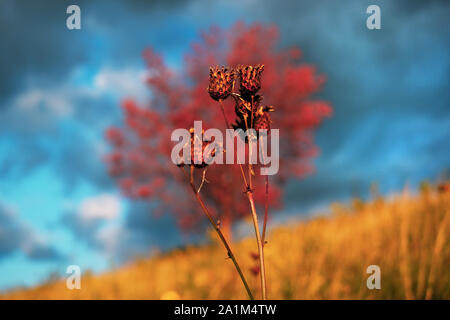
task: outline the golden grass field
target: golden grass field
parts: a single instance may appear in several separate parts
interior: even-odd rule
[[[274,228],[269,235],[265,251],[266,257],[269,299],[450,299],[450,191],[435,191],[428,187],[414,196],[405,191],[401,194],[391,196],[387,199],[379,198],[367,203],[355,199],[351,205],[332,204],[329,215]],[[15,299],[247,299],[245,290],[223,248],[219,243],[214,242],[209,245],[179,249],[147,259],[141,259],[115,270],[99,275],[83,274],[81,290],[67,290],[63,279],[34,288],[15,290],[3,294],[0,298]],[[259,280],[250,270],[256,263],[249,253],[257,251],[255,239],[248,238],[232,245],[239,262],[243,268],[256,297],[260,297]],[[367,277],[366,268],[373,264],[381,267],[381,290],[369,290],[366,285]]]

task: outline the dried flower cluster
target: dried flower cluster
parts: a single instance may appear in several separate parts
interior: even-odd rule
[[[262,97],[258,95],[254,97],[253,110],[252,112],[251,107],[251,101],[247,101],[240,97],[235,97],[236,103],[235,108],[235,112],[238,117],[233,125],[232,125],[234,129],[241,129],[245,131],[249,129],[255,129],[258,133],[258,130],[266,130],[270,131],[271,118],[269,112],[273,112],[274,108],[271,106],[264,106],[260,105]]]
[[[189,130],[191,137],[189,142],[187,142],[190,146],[190,153],[191,157],[190,162],[194,167],[199,169],[204,168],[208,165],[218,152],[223,152],[222,147],[217,143],[213,143],[210,141],[204,141],[203,137],[204,135],[204,130],[202,130],[201,137],[195,133],[194,128],[191,127]],[[178,166],[182,166],[186,165],[181,158]],[[196,144],[202,147],[200,148],[195,148]]]
[[[112,149],[106,160],[109,171],[125,195],[133,199],[146,200],[159,206],[152,211],[155,216],[166,212],[174,215],[181,228],[187,232],[198,232],[198,228],[205,226],[205,220],[190,194],[186,194],[186,181],[180,178],[179,168],[169,165],[172,146],[168,141],[173,130],[177,128],[189,128],[195,120],[202,119],[205,128],[224,128],[224,119],[214,102],[221,99],[227,116],[234,125],[245,128],[243,120],[251,115],[249,91],[254,93],[254,128],[267,128],[272,120],[278,128],[282,128],[283,142],[280,146],[280,172],[271,179],[269,202],[270,207],[282,205],[284,188],[289,179],[301,178],[313,171],[311,159],[319,153],[314,141],[314,131],[321,122],[333,112],[330,104],[317,98],[326,79],[314,66],[300,62],[301,53],[299,49],[278,49],[278,28],[259,24],[249,25],[238,23],[227,30],[213,28],[203,33],[200,41],[193,43],[190,50],[186,53],[183,68],[178,72],[168,67],[161,56],[150,49],[143,53],[148,72],[147,84],[152,93],[150,101],[141,104],[131,99],[124,100],[121,107],[124,115],[123,124],[109,128],[105,135]],[[221,227],[224,232],[235,222],[249,215],[248,205],[242,201],[242,188],[236,188],[236,181],[240,180],[241,172],[238,165],[229,165],[226,171],[219,166],[211,166],[208,170],[208,179],[215,182],[201,191],[214,217],[221,220]],[[264,68],[236,68],[233,73],[221,68],[211,71],[216,80],[211,87],[207,73],[210,66],[221,65],[236,66],[240,65],[253,66],[264,61]],[[257,205],[265,202],[265,181],[258,176],[253,179],[254,189],[253,195]],[[270,109],[263,104],[259,96],[263,90],[264,100],[274,104],[276,112],[270,113]],[[211,99],[209,91],[219,93]]]
[[[235,99],[235,106],[234,110],[238,120],[232,127],[236,129],[245,126],[242,130],[248,132],[245,136],[245,141],[248,142],[252,134],[247,130],[252,129],[270,129],[270,118],[268,112],[273,111],[273,107],[261,106],[262,96],[257,94],[261,87],[261,75],[265,65],[239,65],[236,69],[232,69],[228,72],[226,68],[210,68],[210,72],[208,92],[213,99],[219,101],[226,126],[230,127],[227,119],[225,110],[221,100],[216,97],[223,97],[228,98],[231,94]],[[242,165],[240,165],[245,193],[249,202],[258,250],[258,255],[259,265],[252,269],[254,274],[260,273],[262,297],[263,301],[267,299],[267,285],[265,273],[264,252],[264,241],[267,220],[268,216],[268,204],[269,200],[268,185],[268,177],[266,176],[266,190],[264,222],[263,227],[263,233],[259,232],[258,217],[253,196],[254,189],[253,187],[252,176],[255,175],[250,162],[248,165],[248,179],[246,176]],[[236,260],[233,259],[237,270],[252,300],[252,294]],[[233,92],[234,84],[234,75],[235,71],[239,76],[239,94]],[[231,250],[222,235],[221,231],[216,228],[220,238],[222,239],[230,254]],[[192,183],[193,179],[193,167],[191,167],[191,182],[194,192],[196,190]],[[251,152],[251,148],[249,148],[249,157]],[[209,215],[207,210],[204,212]]]
[[[229,30],[214,28],[202,34],[202,40],[192,45],[192,51],[187,53],[183,70],[178,73],[168,67],[160,56],[150,49],[143,52],[148,71],[147,83],[152,93],[150,102],[140,105],[130,98],[122,103],[125,124],[109,128],[106,132],[106,137],[113,149],[106,159],[110,174],[115,178],[123,193],[133,199],[147,200],[151,203],[159,205],[152,210],[155,216],[168,212],[174,215],[176,220],[184,231],[198,231],[197,227],[205,225],[205,212],[213,226],[220,220],[219,231],[231,240],[231,224],[249,215],[249,205],[242,200],[243,190],[260,211],[264,208],[282,205],[284,187],[290,179],[303,176],[314,171],[310,160],[319,153],[314,141],[314,131],[324,118],[331,115],[332,109],[328,103],[314,98],[325,81],[325,76],[317,74],[315,66],[298,63],[301,53],[299,49],[277,50],[278,31],[276,27],[237,23]],[[272,119],[283,131],[283,142],[280,146],[280,171],[271,179],[270,190],[264,177],[248,175],[248,179],[253,185],[243,189],[235,183],[241,179],[243,171],[239,165],[229,165],[225,171],[222,166],[210,166],[207,179],[214,182],[203,188],[204,176],[196,175],[193,183],[197,202],[201,202],[199,189],[209,210],[199,211],[198,204],[192,201],[192,195],[186,193],[186,178],[180,176],[180,168],[167,164],[171,157],[172,145],[168,142],[174,129],[190,127],[195,120],[201,119],[205,126],[211,128],[223,128],[224,116],[233,119],[233,128],[270,129]],[[262,104],[260,89],[264,89],[264,99],[276,103],[277,112],[271,113],[274,108]],[[209,78],[204,76],[210,65],[222,65],[239,66],[232,70],[225,68],[211,68]],[[200,160],[198,165],[205,172],[206,160],[193,153],[193,160]],[[222,114],[212,107],[211,98],[222,106]],[[191,176],[196,166],[191,166]],[[263,252],[258,244],[258,254]],[[264,70],[264,79],[262,87],[262,74]],[[261,237],[264,244],[264,230]],[[262,60],[265,65],[257,65]],[[185,166],[179,166],[185,171]]]
[[[245,65],[247,66],[240,65],[237,69],[239,74],[240,84],[240,92],[243,97],[247,97],[247,99],[254,95],[258,92],[261,87],[261,75],[264,69],[264,65],[251,66]]]
[[[210,69],[208,92],[213,99],[219,101],[225,100],[231,95],[235,102],[235,113],[237,117],[235,123],[231,126],[235,129],[242,129],[245,133],[248,129],[263,130],[270,130],[271,119],[269,113],[274,111],[273,106],[265,106],[261,105],[263,98],[261,95],[257,94],[261,87],[261,83],[262,73],[264,69],[264,65],[259,64],[255,66],[249,65],[239,65],[238,67],[229,69],[224,67],[219,68],[218,66]],[[238,75],[239,85],[239,93],[233,92],[236,73]]]
[[[233,90],[235,77],[235,73],[233,69],[229,71],[228,69],[223,67],[222,68],[217,67],[213,68],[210,68],[210,79],[209,84],[208,91],[210,95],[214,100],[219,101],[226,99],[232,92]]]

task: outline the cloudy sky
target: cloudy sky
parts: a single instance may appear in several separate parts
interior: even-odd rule
[[[84,270],[102,271],[133,256],[179,245],[183,240],[169,215],[154,220],[142,204],[132,203],[121,197],[113,182],[107,175],[101,159],[107,148],[103,138],[104,128],[121,121],[118,105],[122,98],[131,97],[143,102],[150,96],[142,82],[146,72],[140,55],[145,47],[154,47],[172,68],[180,68],[184,53],[202,30],[214,24],[227,28],[237,21],[273,23],[280,27],[281,47],[300,46],[305,62],[315,64],[329,79],[320,97],[332,103],[335,113],[317,132],[317,141],[322,153],[315,161],[317,173],[303,180],[291,182],[286,197],[286,205],[279,217],[289,217],[325,206],[332,200],[348,200],[352,195],[367,196],[371,182],[376,182],[382,194],[399,190],[408,182],[413,189],[424,179],[436,180],[450,168],[449,34],[448,19],[450,7],[447,1],[296,1],[262,1],[258,0],[218,1],[42,1],[24,2],[4,0],[0,2],[0,29],[1,43],[0,66],[0,290],[20,285],[33,285],[46,279],[50,273],[64,274],[67,265],[78,264]],[[66,9],[71,3],[81,6],[82,30],[66,29]],[[366,9],[371,3],[381,6],[381,30],[368,30],[365,26],[367,16]]]

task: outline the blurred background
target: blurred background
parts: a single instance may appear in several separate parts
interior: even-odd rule
[[[301,180],[290,181],[285,192],[284,205],[273,219],[274,224],[304,217],[325,210],[332,201],[348,201],[354,197],[368,198],[373,184],[382,196],[401,190],[406,183],[414,192],[423,180],[438,181],[447,178],[450,165],[449,53],[450,49],[448,19],[450,8],[448,1],[260,1],[252,0],[230,1],[42,1],[24,2],[4,0],[0,2],[0,34],[1,38],[0,71],[0,290],[38,284],[55,274],[64,275],[67,265],[75,264],[86,270],[97,272],[108,270],[138,256],[181,246],[187,240],[170,214],[155,219],[142,204],[123,197],[113,179],[109,176],[103,160],[109,148],[103,134],[110,125],[121,125],[123,118],[119,105],[128,96],[143,104],[152,94],[145,85],[146,69],[141,53],[149,46],[163,56],[168,66],[176,70],[183,68],[183,56],[193,41],[198,41],[200,32],[214,25],[227,29],[237,22],[273,24],[279,28],[279,48],[299,47],[302,51],[302,61],[313,65],[328,78],[319,95],[333,106],[333,116],[326,119],[316,132],[316,143],[321,152],[314,160],[315,172]],[[66,25],[66,7],[75,3],[81,7],[81,30],[67,30]],[[381,30],[366,29],[367,7],[376,3],[381,9]]]

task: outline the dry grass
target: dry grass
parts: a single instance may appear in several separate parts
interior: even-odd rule
[[[279,227],[269,234],[266,255],[269,298],[280,299],[450,299],[450,192],[439,192],[427,190],[416,196],[410,196],[405,192],[389,200],[379,199],[366,204],[356,199],[350,206],[335,204],[331,206],[332,213],[329,217],[317,218],[290,226]],[[246,293],[230,261],[226,259],[224,249],[217,243],[199,248],[190,247],[146,260],[142,259],[115,271],[96,276],[86,274],[82,278],[82,290],[67,290],[64,281],[49,283],[32,289],[9,292],[2,298],[28,299],[247,299]],[[259,278],[251,274],[250,267],[256,264],[249,253],[257,251],[254,239],[246,239],[232,245],[255,294],[259,298]],[[373,263],[381,267],[381,290],[369,290],[366,286],[366,268]]]

